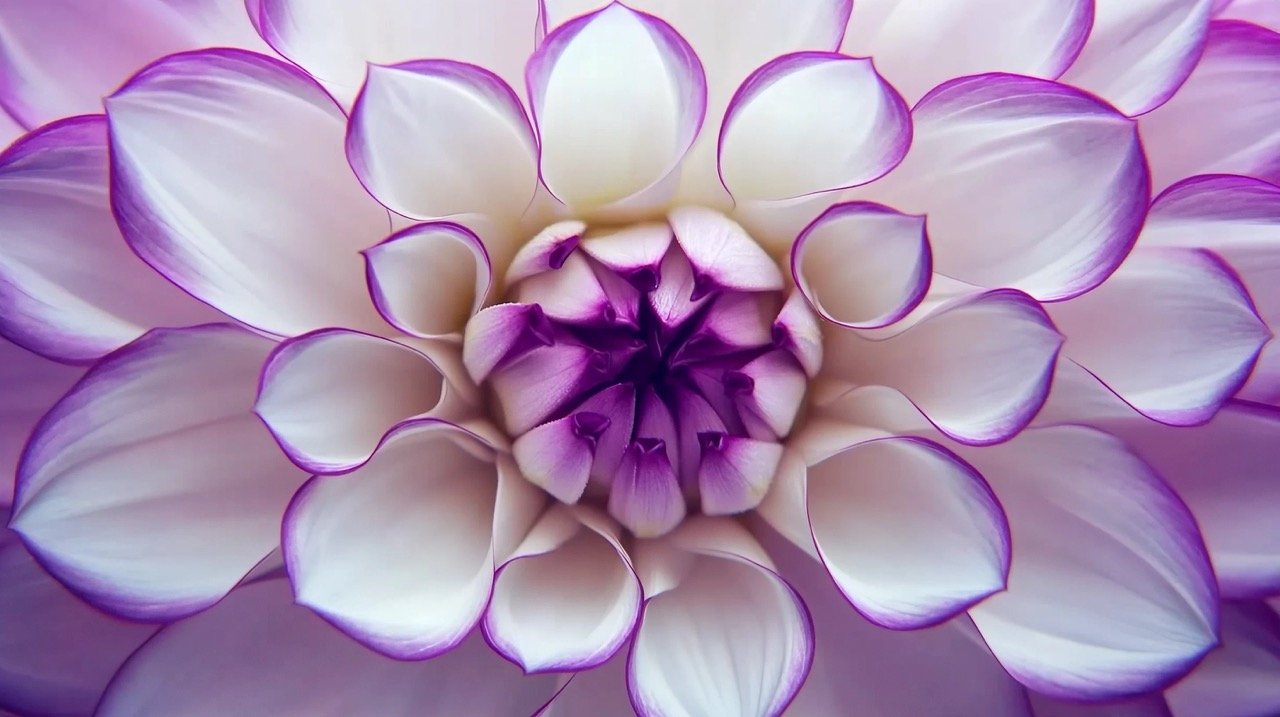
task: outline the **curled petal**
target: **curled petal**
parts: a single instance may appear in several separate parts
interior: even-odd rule
[[[810,378],[817,375],[822,365],[823,351],[821,329],[812,311],[808,307],[807,302],[801,291],[793,291],[784,304],[772,328],[775,345],[793,355]]]
[[[366,264],[366,278],[375,306],[388,323],[411,335],[423,337],[460,333],[468,320],[485,303],[493,284],[493,268],[483,242],[474,232],[460,225],[446,222],[416,224],[363,251]]]
[[[579,246],[586,230],[586,224],[578,220],[569,220],[553,224],[540,232],[522,246],[516,254],[507,270],[505,283],[509,286],[532,276],[561,268],[569,257]]]

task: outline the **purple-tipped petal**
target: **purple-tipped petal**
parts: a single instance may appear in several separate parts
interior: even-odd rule
[[[672,409],[678,433],[678,472],[687,479],[697,476],[702,454],[701,433],[724,434],[728,433],[727,427],[719,414],[708,401],[695,392],[685,390],[677,392]]]
[[[309,473],[333,473],[349,470],[367,461],[385,434],[400,420],[428,412],[440,405],[447,389],[442,375],[426,356],[405,345],[366,334],[334,329],[307,334],[279,344],[263,366],[255,411],[272,432],[289,458]]]
[[[1280,616],[1265,603],[1225,603],[1222,612],[1222,645],[1209,654],[1191,674],[1165,692],[1173,717],[1227,717],[1280,714],[1280,680],[1275,679],[1280,672]]]
[[[722,294],[715,299],[713,307],[703,316],[695,331],[681,347],[681,353],[697,354],[699,350],[711,350],[721,352],[734,349],[747,349],[767,345],[772,341],[772,328],[769,322],[771,317],[766,311],[767,304],[761,301],[759,297],[744,293],[733,292]]]
[[[12,525],[44,566],[86,600],[113,613],[139,620],[169,620],[192,614],[216,602],[278,544],[280,514],[304,475],[291,466],[251,411],[258,372],[272,342],[228,324],[178,330],[155,330],[98,363],[37,425],[20,464]]]
[[[776,346],[791,353],[801,365],[810,378],[814,378],[822,367],[823,347],[821,329],[803,294],[799,291],[793,291],[785,303],[772,327],[773,340]]]
[[[529,60],[526,70],[526,82],[541,145],[541,178],[552,194],[575,209],[590,210],[623,201],[659,184],[676,170],[702,125],[706,104],[706,83],[701,64],[689,44],[665,22],[615,2],[601,10],[570,21],[551,31]]]
[[[702,513],[708,515],[733,515],[753,509],[762,501],[776,472],[784,449],[780,443],[717,433],[704,433],[698,436],[701,453],[701,460],[697,474]]]
[[[680,460],[679,445],[680,435],[677,430],[674,416],[666,404],[650,386],[640,395],[635,430],[635,437],[643,439],[655,439],[663,442],[671,466],[678,466]]]
[[[1050,306],[1050,315],[1067,339],[1063,353],[1087,368],[1132,406],[1154,420],[1177,425],[1190,425],[1206,421],[1245,381],[1263,344],[1272,337],[1267,327],[1258,316],[1247,293],[1233,273],[1217,257],[1200,250],[1151,248],[1137,250],[1106,283],[1086,295]]]
[[[479,457],[482,445],[470,434],[450,424],[428,419],[404,424],[390,436],[372,460],[348,476],[315,476],[298,492],[284,517],[282,544],[297,603],[308,606],[366,646],[397,659],[421,659],[437,656],[459,644],[477,623],[490,596],[493,578],[493,525],[498,475],[491,456]],[[447,540],[448,549],[431,549],[432,541]]]
[[[630,637],[640,619],[642,590],[625,551],[607,519],[592,512],[550,511],[534,528],[526,542],[530,549],[522,551],[498,570],[492,599],[482,623],[486,637],[495,649],[529,673],[556,671],[578,671],[594,668],[609,660]],[[542,546],[539,532],[549,522],[569,521],[576,524],[580,520],[584,524]]]
[[[1067,426],[1029,429],[1004,445],[960,451],[990,481],[1009,519],[1014,547],[1008,588],[969,610],[989,647],[1009,672],[1034,690],[1060,699],[1115,699],[1163,687],[1189,670],[1217,641],[1218,604],[1212,569],[1190,511],[1147,465],[1111,436],[1086,427]]]
[[[242,322],[282,337],[330,326],[377,330],[381,323],[368,298],[358,252],[387,234],[387,212],[369,197],[351,173],[341,149],[345,114],[314,80],[292,65],[248,52],[214,49],[171,56],[141,71],[105,102],[110,132],[112,169],[112,205],[125,238],[139,256],[184,290]]]
[[[560,268],[533,276],[521,282],[516,289],[515,298],[522,303],[539,305],[549,317],[571,323],[609,326],[614,325],[636,326],[639,308],[640,294],[633,286],[615,278],[596,273],[586,258],[580,254],[570,254]]]
[[[591,469],[591,478],[607,485],[617,469],[632,435],[635,421],[637,397],[634,384],[621,383],[600,391],[577,407],[576,411],[591,412],[608,419],[607,424],[597,419],[592,420],[597,425],[603,425],[603,429],[590,431],[596,434],[594,441],[594,459]],[[641,427],[639,435],[646,435]]]
[[[725,188],[738,200],[783,200],[866,184],[886,174],[905,157],[912,135],[910,113],[901,96],[878,74],[870,59],[823,52],[802,52],[775,58],[753,72],[736,92],[725,113],[718,144],[718,169]]]
[[[540,232],[522,246],[516,254],[507,269],[505,282],[509,287],[522,280],[545,272],[560,269],[569,257],[578,247],[586,230],[586,224],[578,220],[568,220],[553,224]]]
[[[504,424],[510,434],[520,435],[542,422],[586,388],[601,383],[617,373],[619,367],[613,364],[623,357],[576,345],[559,344],[539,347],[497,371],[489,378],[490,386],[501,402]]]
[[[697,289],[697,280],[688,260],[679,252],[673,249],[667,253],[660,266],[657,286],[648,296],[648,303],[665,329],[673,329],[692,315],[707,301],[706,294],[697,294],[697,298],[693,298]]]
[[[673,238],[672,230],[666,222],[648,222],[633,225],[614,231],[592,236],[582,243],[583,250],[595,260],[625,278],[640,291],[651,291],[658,285],[660,277],[660,267]]]
[[[493,653],[477,634],[449,653],[425,662],[399,662],[366,649],[293,601],[287,580],[273,578],[242,587],[205,614],[168,626],[138,651],[115,677],[97,712],[105,717],[166,717],[183,714],[305,714],[320,717],[366,714],[394,717],[465,714],[487,717],[534,714],[556,692],[556,680],[551,676],[528,677]]]
[[[4,405],[0,410],[0,506],[12,505],[14,483],[20,456],[36,424],[52,405],[74,385],[84,373],[83,369],[51,361],[7,341],[0,340],[0,385],[5,387]]]
[[[537,184],[537,142],[518,96],[500,77],[481,67],[450,60],[419,60],[392,66],[370,65],[366,81],[352,110],[346,141],[347,157],[360,180],[379,201],[397,213],[421,220],[476,212],[502,220],[517,219],[532,201]]]
[[[1058,83],[1001,73],[956,79],[933,90],[911,110],[916,132],[910,152],[895,172],[857,194],[908,213],[926,215],[935,271],[976,286],[1018,288],[1044,302],[1081,294],[1104,280],[1121,262],[1135,241],[1149,202],[1149,179],[1136,123],[1090,95]]]
[[[1188,176],[1211,173],[1233,173],[1255,176],[1272,182],[1280,180],[1280,126],[1272,120],[1280,103],[1280,34],[1249,23],[1234,21],[1211,22],[1203,56],[1179,91],[1168,102],[1141,118],[1140,124],[1155,187],[1159,191]]]
[[[808,383],[800,365],[785,351],[771,351],[748,363],[735,373],[737,385],[727,386],[750,432],[758,438],[776,439],[787,436],[795,423]]]
[[[219,320],[221,315],[183,293],[137,258],[125,243],[111,211],[108,193],[106,123],[101,115],[70,118],[39,129],[0,154],[0,303],[6,307],[0,319],[0,334],[46,356],[72,362],[89,362],[127,343],[155,326],[183,326]]]
[[[1089,90],[1106,99],[1128,115],[1136,116],[1154,109],[1174,95],[1200,58],[1208,28],[1212,0],[1094,0],[1096,11],[1089,38],[1079,56],[1062,78],[1064,82]]]
[[[510,303],[491,306],[477,313],[466,325],[463,344],[463,362],[474,383],[480,384],[499,366],[524,354],[538,346],[547,346],[554,343],[550,325],[541,308],[535,305]]]
[[[1075,59],[1086,42],[1093,20],[1093,0],[998,0],[976,3],[965,0],[857,0],[841,50],[852,55],[872,56],[880,70],[909,101],[914,101],[938,84],[956,77],[998,71],[1047,78],[1057,78]]]
[[[398,232],[379,244],[363,251],[370,294],[380,314],[392,325],[408,334],[421,337],[460,333],[468,320],[485,302],[493,285],[492,265],[484,244],[474,232],[460,225],[446,222],[416,224]]]
[[[608,512],[633,534],[639,538],[655,537],[666,533],[678,525],[686,513],[685,502],[663,439],[640,438],[627,448],[612,483],[608,503]]]
[[[777,290],[783,288],[783,277],[772,259],[739,225],[718,212],[700,207],[680,207],[669,213],[669,219],[675,238],[689,262],[693,275],[693,290],[691,296],[695,300],[717,289],[729,289],[746,292]]]
[[[932,259],[923,216],[905,215],[883,206],[865,202],[852,202],[834,206],[822,214],[798,236],[791,252],[791,271],[795,282],[814,309],[825,318],[850,328],[877,328],[900,320],[919,304],[928,290],[932,271]]]
[[[611,417],[605,414],[588,411],[574,411],[568,416],[536,427],[519,437],[512,446],[514,457],[524,477],[545,490],[563,503],[573,504],[579,500],[586,488],[595,458],[595,449],[601,436],[611,427]]]

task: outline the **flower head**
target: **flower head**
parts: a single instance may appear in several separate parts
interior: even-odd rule
[[[18,627],[0,646],[0,707],[24,713],[181,714],[1046,714],[1083,700],[1189,715],[1273,713],[1280,702],[1267,684],[1223,695],[1245,675],[1279,669],[1280,618],[1263,600],[1279,591],[1280,356],[1270,348],[1280,309],[1274,266],[1280,254],[1280,39],[1268,4],[1249,0],[969,0],[537,1],[131,0],[108,11],[86,2],[0,3],[0,106],[24,133],[0,155],[0,324],[6,397],[0,462],[16,476],[0,550],[0,622]]]

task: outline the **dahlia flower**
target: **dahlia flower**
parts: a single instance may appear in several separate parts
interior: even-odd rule
[[[217,0],[0,0],[0,300],[4,535],[0,539],[0,709],[26,715],[1081,715],[1274,715],[1280,704],[1280,348],[1280,3],[1269,0]]]

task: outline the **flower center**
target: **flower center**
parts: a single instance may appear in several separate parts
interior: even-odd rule
[[[754,509],[768,489],[782,455],[781,441],[792,430],[808,381],[784,315],[783,278],[772,261],[736,224],[708,210],[691,209],[674,212],[669,222],[602,228],[571,221],[553,225],[529,242],[514,259],[508,274],[508,303],[489,307],[475,316],[465,331],[464,358],[473,378],[488,389],[496,416],[512,437],[514,459],[525,476],[565,503],[598,502],[637,536],[665,534],[691,511],[720,515]]]

